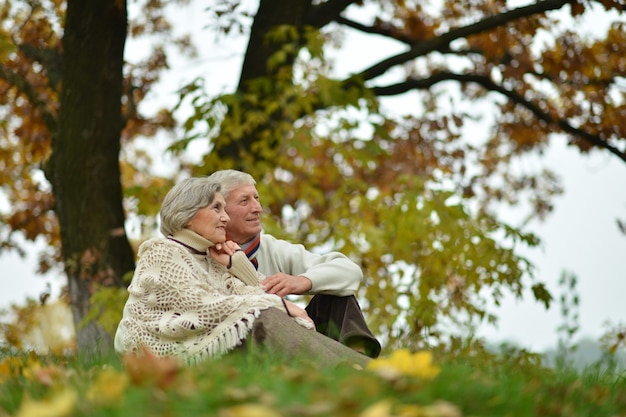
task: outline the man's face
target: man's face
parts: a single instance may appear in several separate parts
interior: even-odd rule
[[[244,185],[232,190],[226,199],[226,211],[230,218],[227,227],[227,235],[229,239],[239,244],[245,243],[249,241],[261,231],[261,222],[262,206],[261,206],[258,193],[254,185]]]

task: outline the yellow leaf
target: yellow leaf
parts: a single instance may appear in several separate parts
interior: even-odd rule
[[[64,369],[54,365],[46,366],[42,366],[40,362],[34,361],[23,370],[23,374],[25,378],[32,381],[40,383],[47,386],[52,386],[54,382],[62,377],[65,373]]]
[[[111,404],[120,399],[124,393],[129,382],[129,379],[127,375],[110,368],[104,368],[98,375],[95,382],[91,385],[86,394],[88,400],[91,402],[104,405],[105,404]]]
[[[377,402],[366,409],[361,413],[359,417],[392,417],[391,408],[392,410],[392,403],[390,399],[385,399]]]
[[[0,383],[1,383],[19,374],[22,364],[19,358],[10,356],[7,356],[0,361]]]
[[[412,354],[406,349],[401,349],[392,353],[391,357],[385,358],[379,358],[368,362],[367,369],[375,371],[381,375],[392,379],[402,375],[418,377],[418,378],[429,379],[435,378],[440,373],[440,368],[432,364],[432,353],[427,351],[421,351]]]
[[[280,413],[273,409],[265,405],[259,404],[243,404],[220,410],[218,414],[219,417],[282,417]]]
[[[425,417],[423,409],[421,406],[413,404],[406,405],[400,405],[398,408],[397,417]]]
[[[423,408],[423,417],[462,417],[462,413],[459,407],[453,404],[446,401],[438,401],[433,404],[429,406]]]
[[[52,393],[49,397],[39,400],[35,400],[28,396],[25,396],[21,405],[15,417],[63,417],[73,415],[74,410],[77,403],[77,393],[68,386],[59,391]]]

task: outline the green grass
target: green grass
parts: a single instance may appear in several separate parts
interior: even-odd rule
[[[0,352],[0,416],[41,417],[82,416],[96,417],[101,416],[216,416],[220,417],[239,416],[257,417],[288,416],[432,417],[475,416],[554,416],[609,417],[626,415],[626,377],[610,370],[588,369],[580,373],[570,369],[547,369],[522,356],[498,357],[485,353],[457,357],[451,353],[435,355],[435,363],[442,370],[434,379],[421,379],[400,374],[388,375],[347,366],[334,369],[320,369],[307,362],[287,363],[279,359],[260,355],[250,356],[234,355],[188,368],[146,361],[140,362],[141,369],[124,366],[118,357],[89,360]]]

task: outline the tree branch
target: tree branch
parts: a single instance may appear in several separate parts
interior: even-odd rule
[[[339,17],[340,13],[344,11],[350,5],[357,2],[359,0],[328,0],[311,7],[305,18],[305,24],[310,25],[317,28],[321,28]]]
[[[57,49],[49,48],[38,48],[30,44],[26,43],[19,45],[19,50],[24,53],[25,56],[33,60],[42,64],[46,70],[49,85],[53,90],[58,92],[59,85],[61,81],[62,74],[61,65],[61,56]]]
[[[364,80],[369,80],[381,75],[391,68],[395,66],[403,64],[411,60],[437,50],[442,51],[447,49],[452,41],[489,30],[519,19],[561,8],[564,5],[570,1],[566,0],[544,0],[533,4],[515,9],[499,14],[487,17],[475,23],[455,29],[453,29],[442,35],[427,41],[421,41],[413,45],[409,51],[393,56],[382,61],[361,72],[357,76]]]
[[[364,33],[378,35],[388,38],[390,38],[406,44],[410,46],[414,43],[414,40],[404,36],[398,36],[396,32],[389,29],[385,27],[367,26],[349,19],[345,18],[339,15],[335,20],[337,23]]]
[[[46,101],[40,99],[36,89],[23,77],[5,66],[0,65],[0,79],[4,80],[11,85],[18,89],[18,91],[25,95],[33,106],[39,111],[44,122],[51,133],[56,131],[57,123],[57,119],[56,115],[49,111],[47,105]]]
[[[535,117],[548,123],[556,125],[565,132],[588,141],[596,146],[608,150],[626,163],[626,153],[611,145],[605,140],[582,129],[572,126],[566,119],[554,118],[547,113],[543,111],[536,105],[515,91],[506,89],[489,78],[485,76],[472,74],[459,74],[448,72],[440,72],[426,79],[411,79],[401,83],[384,87],[377,87],[371,88],[375,95],[379,96],[398,95],[414,89],[427,89],[440,82],[445,81],[457,81],[463,83],[475,83],[480,85],[489,91],[498,92],[513,102],[522,106],[529,110]]]

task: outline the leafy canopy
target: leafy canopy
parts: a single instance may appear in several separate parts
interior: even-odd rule
[[[538,240],[520,226],[503,224],[496,216],[498,204],[530,203],[530,216],[544,217],[552,210],[551,198],[562,191],[557,177],[547,169],[525,170],[525,157],[540,154],[552,140],[566,140],[582,152],[602,150],[626,161],[624,125],[624,73],[626,61],[622,2],[546,0],[523,5],[502,1],[447,1],[428,3],[401,0],[316,2],[303,0],[246,2],[218,0],[207,9],[207,19],[220,38],[247,36],[250,44],[244,56],[239,84],[228,94],[210,95],[203,86],[210,80],[198,80],[181,91],[180,108],[192,108],[180,140],[171,139],[171,150],[179,159],[178,175],[205,174],[220,168],[241,168],[255,175],[266,209],[265,231],[301,242],[316,250],[338,249],[362,265],[366,279],[359,295],[374,329],[391,342],[402,337],[423,344],[422,335],[443,336],[451,321],[466,325],[481,319],[496,320],[486,301],[498,303],[506,290],[520,297],[526,285],[533,285],[533,295],[548,305],[550,296],[541,283],[532,282],[532,265],[519,253],[520,245],[536,246]],[[54,197],[40,171],[49,156],[51,139],[56,127],[64,2],[32,2],[27,5],[6,2],[2,7],[0,107],[7,116],[2,122],[2,186],[12,208],[3,218],[4,247],[15,247],[11,237],[17,230],[32,240],[42,235],[55,251],[42,259],[42,271],[59,261],[58,227],[53,213]],[[167,45],[189,46],[188,39],[173,40],[165,14],[167,2],[133,2],[130,6],[145,10],[130,26],[131,36],[159,35],[152,53],[139,62],[126,62],[125,73],[122,177],[129,219],[138,220],[141,236],[153,232],[159,202],[175,178],[156,176],[151,153],[134,140],[176,127],[173,109],[142,117],[138,108],[167,66]],[[356,33],[367,41],[384,38],[390,48],[365,50],[370,60],[346,74],[337,65],[354,54],[341,48]],[[592,14],[612,23],[593,38],[577,30]],[[200,164],[185,164],[184,154],[196,142],[203,142],[207,151]]]

